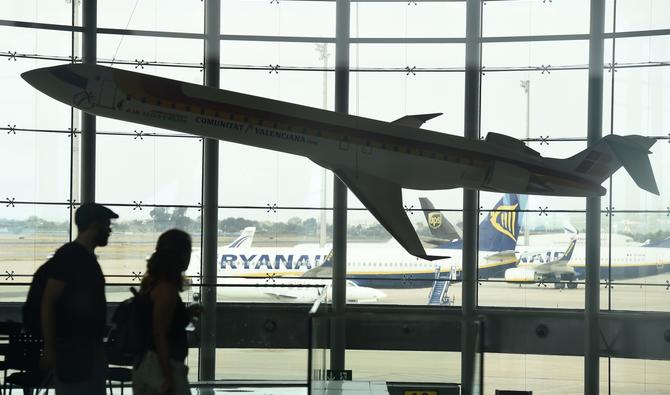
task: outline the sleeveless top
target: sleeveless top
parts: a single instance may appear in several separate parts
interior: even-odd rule
[[[188,348],[186,327],[190,322],[186,306],[178,294],[178,300],[175,306],[173,316],[168,328],[167,339],[170,359],[182,362],[186,359],[188,352]],[[150,334],[148,344],[148,350],[156,351],[156,348],[153,333],[153,319],[149,319],[148,329]],[[149,312],[148,317],[153,317],[154,302],[150,300],[149,307]]]

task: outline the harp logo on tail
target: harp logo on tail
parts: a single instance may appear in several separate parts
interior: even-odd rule
[[[518,203],[506,206],[502,205],[497,207],[490,214],[490,222],[494,229],[507,236],[516,242],[517,235],[515,233],[515,227],[517,219],[517,213]]]

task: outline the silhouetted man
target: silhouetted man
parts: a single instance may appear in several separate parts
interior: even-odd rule
[[[75,214],[75,220],[78,230],[78,235],[74,242],[68,243],[59,248],[54,255],[44,266],[44,276],[46,280],[40,311],[41,329],[45,344],[45,352],[40,364],[46,369],[54,369],[54,378],[57,395],[105,395],[105,379],[107,364],[103,343],[106,325],[106,312],[105,279],[94,252],[96,247],[107,245],[111,230],[111,219],[118,218],[117,214],[102,205],[91,203],[87,203],[80,206]]]

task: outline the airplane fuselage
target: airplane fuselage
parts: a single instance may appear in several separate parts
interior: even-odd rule
[[[53,68],[62,86],[52,90],[56,98],[93,114],[222,140],[304,156],[327,168],[343,170],[355,174],[364,169],[366,174],[412,189],[445,189],[457,186],[491,191],[549,195],[596,196],[604,194],[603,188],[574,172],[559,166],[560,159],[543,158],[531,150],[506,147],[481,141],[471,141],[461,137],[304,106],[137,73],[98,66],[75,65],[69,68]]]

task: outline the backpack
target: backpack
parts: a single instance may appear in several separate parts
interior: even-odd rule
[[[51,259],[38,268],[38,269],[33,276],[29,289],[26,300],[22,308],[22,318],[24,327],[26,332],[33,336],[40,338],[42,337],[41,326],[41,305],[48,278],[47,273],[49,264]]]
[[[127,357],[138,356],[142,354],[147,350],[148,345],[150,310],[150,301],[148,293],[139,293],[134,287],[130,287],[133,296],[121,302],[117,307],[112,317],[112,326],[108,340],[112,349],[121,355]]]

